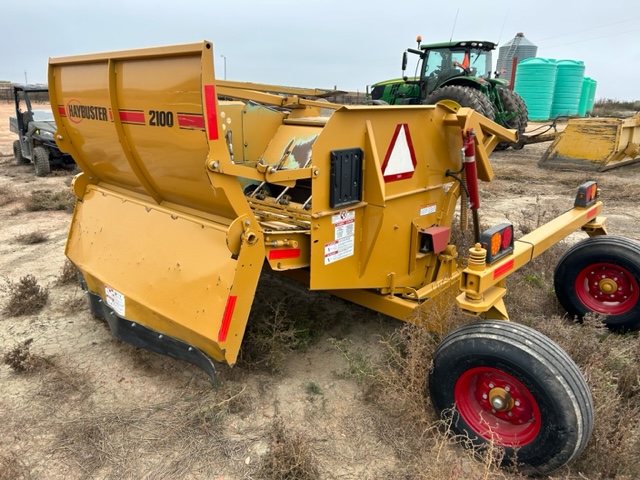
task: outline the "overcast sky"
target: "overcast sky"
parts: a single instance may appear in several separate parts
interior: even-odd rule
[[[502,0],[487,2],[466,0],[433,2],[427,0],[381,1],[315,0],[236,0],[225,2],[214,0],[60,0],[56,1],[30,0],[26,2],[5,2],[0,10],[1,25],[0,80],[25,82],[25,74],[29,82],[46,82],[47,57],[99,52],[209,40],[213,42],[217,77],[223,78],[226,57],[226,79],[297,86],[364,91],[368,84],[400,76],[401,53],[408,47],[415,47],[415,36],[421,34],[425,43],[454,40],[487,40],[504,44],[520,32],[538,47],[538,57],[583,60],[587,75],[598,81],[596,97],[640,101],[640,11],[636,0],[604,0],[515,2]]]

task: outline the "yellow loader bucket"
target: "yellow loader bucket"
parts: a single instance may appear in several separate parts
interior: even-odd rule
[[[71,153],[83,171],[73,184],[78,200],[65,252],[83,274],[96,313],[109,319],[114,334],[125,340],[196,363],[212,374],[213,364],[206,358],[235,363],[265,254],[261,231],[255,228],[236,256],[227,249],[227,234],[234,221],[256,224],[237,179],[220,175],[212,185],[204,167],[208,156],[229,156],[218,114],[210,43],[180,47],[168,47],[154,52],[142,51],[50,60],[49,82],[58,127],[57,140],[61,148]],[[155,332],[162,342],[152,342]]]
[[[569,120],[566,129],[557,137],[543,156],[539,163],[541,167],[553,169],[562,169],[566,170],[581,169],[603,171],[640,161],[640,113],[630,118],[599,118],[573,119]]]
[[[516,135],[466,108],[456,112],[443,106],[347,107],[271,93],[275,87],[215,81],[211,42],[197,44],[49,59],[49,91],[58,127],[57,141],[62,151],[71,153],[83,172],[73,182],[77,201],[65,253],[82,273],[94,313],[108,321],[114,334],[127,342],[195,363],[215,377],[213,360],[235,364],[263,264],[279,271],[298,269],[310,288],[329,290],[402,319],[443,287],[456,287],[459,277],[455,252],[446,246],[460,188],[449,173],[461,170],[461,132],[475,132],[478,179],[490,182],[493,174],[487,155],[501,141],[515,141]],[[338,108],[330,118],[318,117],[321,108]],[[255,102],[218,100],[218,95]],[[303,93],[288,87],[280,93]]]

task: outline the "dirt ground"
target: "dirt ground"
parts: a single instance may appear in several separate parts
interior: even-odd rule
[[[35,178],[31,165],[14,165],[11,146],[14,139],[7,126],[11,105],[0,104],[0,189],[11,189],[16,197],[0,206],[0,281],[6,285],[30,274],[50,290],[46,308],[33,315],[0,318],[0,356],[26,339],[33,339],[31,350],[49,359],[52,366],[36,374],[20,375],[4,364],[0,368],[0,460],[15,470],[0,472],[0,478],[53,479],[110,478],[152,479],[173,478],[243,479],[260,477],[260,463],[273,443],[274,427],[280,420],[291,433],[307,438],[317,460],[319,478],[362,479],[392,478],[402,462],[394,445],[380,432],[385,428],[372,413],[356,377],[343,374],[350,367],[332,339],[349,342],[351,350],[375,356],[380,354],[379,338],[399,326],[397,321],[336,301],[334,308],[348,312],[308,349],[289,353],[281,371],[275,374],[257,370],[219,366],[223,387],[214,391],[205,373],[187,363],[137,349],[113,339],[105,323],[91,316],[78,284],[58,285],[58,279],[65,264],[64,247],[72,214],[65,211],[26,211],[25,202],[33,190],[65,190],[75,172],[57,170],[47,178]],[[640,210],[637,203],[640,190],[640,163],[601,174],[541,170],[536,163],[548,145],[542,144],[491,154],[497,180],[481,185],[482,219],[487,224],[518,216],[535,227],[541,212],[558,213],[571,208],[577,185],[589,179],[599,180],[610,232],[640,240]],[[18,242],[17,237],[39,231],[47,240],[30,246]],[[0,309],[7,301],[6,290],[0,298]]]

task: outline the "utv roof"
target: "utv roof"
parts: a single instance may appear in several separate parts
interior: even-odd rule
[[[48,85],[44,84],[12,84],[14,91],[40,92],[48,92]]]
[[[424,50],[426,49],[445,48],[464,48],[469,46],[483,50],[488,51],[494,50],[496,48],[496,44],[493,42],[477,40],[469,40],[465,41],[443,42],[438,43],[428,44],[423,44],[419,47]]]

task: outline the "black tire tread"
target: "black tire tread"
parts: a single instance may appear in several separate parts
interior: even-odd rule
[[[36,176],[42,177],[47,176],[50,172],[50,168],[49,153],[46,147],[38,146],[33,148],[33,161],[35,169]]]
[[[585,314],[569,299],[565,298],[565,286],[570,279],[565,277],[569,274],[564,271],[570,267],[566,266],[574,261],[576,256],[586,256],[588,251],[597,250],[591,255],[596,256],[610,254],[638,256],[638,260],[628,259],[631,263],[637,264],[640,269],[640,242],[624,237],[605,235],[590,237],[570,247],[560,258],[554,271],[554,288],[559,302],[570,315],[582,318]],[[631,330],[640,330],[640,318],[636,318],[635,312],[626,312],[618,315],[607,315],[603,321],[610,329]]]
[[[491,104],[486,96],[480,92],[471,88],[457,85],[449,85],[437,89],[424,99],[424,104],[435,104],[443,100],[452,100],[464,107],[471,108],[493,121],[496,115]]]
[[[518,94],[507,88],[498,88],[498,94],[502,103],[505,113],[510,113],[516,111],[520,112],[519,114],[511,119],[507,126],[509,128],[516,129],[521,134],[524,132],[528,124],[528,111],[525,102]]]
[[[30,163],[29,159],[25,158],[22,151],[22,146],[19,140],[15,140],[13,143],[13,147],[14,157],[16,164],[21,165]]]
[[[564,379],[564,388],[575,400],[577,408],[576,417],[582,420],[580,427],[581,431],[580,439],[576,439],[574,451],[566,461],[568,462],[574,459],[584,450],[593,430],[594,416],[594,407],[590,391],[582,374],[571,358],[556,343],[536,330],[519,324],[501,320],[484,320],[470,323],[459,328],[447,335],[439,345],[433,355],[435,365],[442,351],[452,348],[455,343],[475,338],[499,342],[503,344],[516,345],[527,350],[530,355],[536,358],[556,379]]]

